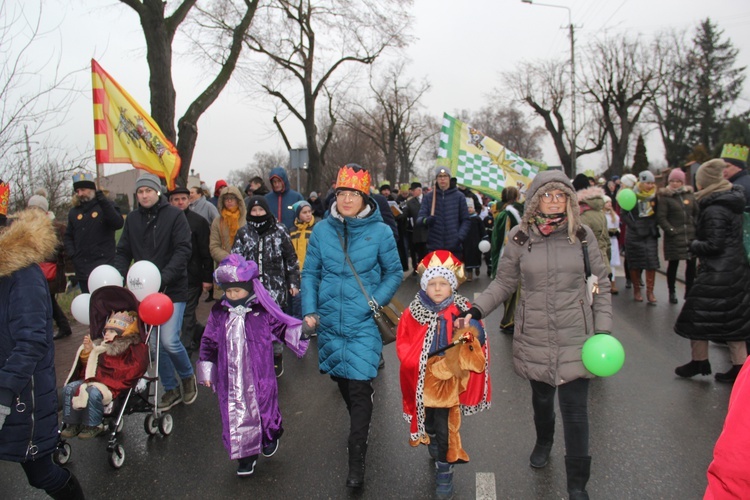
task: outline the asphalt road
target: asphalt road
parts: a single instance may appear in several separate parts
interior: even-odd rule
[[[385,347],[386,366],[375,381],[375,406],[367,462],[366,485],[360,493],[346,489],[348,416],[335,384],[317,371],[317,351],[314,341],[302,361],[285,355],[285,373],[279,381],[285,432],[276,456],[259,460],[254,476],[242,479],[235,475],[236,463],[229,460],[221,442],[221,424],[214,394],[202,386],[196,404],[173,408],[174,430],[169,437],[145,435],[142,414],[127,416],[122,439],[127,454],[120,470],[110,469],[105,439],[71,441],[73,452],[69,467],[79,478],[89,499],[182,498],[344,499],[433,498],[434,471],[425,446],[415,449],[408,446],[408,426],[402,417],[395,345]],[[701,499],[707,482],[705,473],[725,415],[731,387],[717,383],[709,376],[684,381],[673,374],[674,367],[690,360],[689,342],[673,334],[672,326],[681,306],[668,304],[664,277],[657,277],[658,307],[633,302],[620,277],[621,294],[613,297],[616,336],[626,348],[626,362],[621,372],[611,378],[592,381],[590,393],[590,419],[592,470],[588,490],[592,498],[623,499]],[[497,332],[498,311],[486,319],[491,345],[492,409],[463,419],[461,434],[471,462],[455,467],[456,499],[566,499],[562,425],[558,417],[556,441],[549,466],[539,471],[529,467],[528,459],[534,440],[529,384],[514,374],[511,364],[511,337]],[[0,461],[0,498],[47,498],[27,485],[19,465]],[[726,349],[712,345],[710,355],[714,371],[723,371],[730,366]],[[407,277],[397,295],[406,304],[418,289],[416,278]],[[462,286],[460,291],[470,299],[490,282],[486,276]],[[77,347],[76,337],[58,342],[58,358]],[[71,361],[59,359],[58,371]],[[208,304],[199,309],[205,314]]]

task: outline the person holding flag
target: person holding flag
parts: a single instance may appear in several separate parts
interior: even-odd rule
[[[465,197],[457,188],[451,177],[451,170],[440,165],[435,171],[435,189],[424,195],[417,219],[417,225],[424,225],[428,228],[427,251],[429,252],[441,249],[451,251],[460,261],[463,257],[462,244],[468,234],[470,226],[469,215]]]

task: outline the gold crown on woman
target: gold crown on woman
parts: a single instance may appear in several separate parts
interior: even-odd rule
[[[370,190],[371,178],[369,172],[363,169],[357,172],[350,166],[344,166],[340,168],[337,176],[336,185],[336,189],[342,189],[340,188],[356,190],[365,194],[369,194]]]

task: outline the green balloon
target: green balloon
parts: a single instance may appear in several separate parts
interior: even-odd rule
[[[618,193],[616,197],[618,203],[622,209],[628,211],[632,210],[635,206],[637,200],[636,195],[632,189],[622,188]]]
[[[613,375],[619,371],[624,364],[625,356],[624,350],[622,344],[615,338],[607,334],[596,334],[588,339],[584,344],[582,350],[582,360],[585,368],[595,375],[602,377],[607,377]]]

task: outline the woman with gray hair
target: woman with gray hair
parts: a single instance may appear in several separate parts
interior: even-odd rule
[[[590,473],[589,437],[587,404],[589,380],[595,376],[582,365],[581,352],[584,342],[595,333],[609,333],[612,321],[610,283],[596,238],[590,228],[581,224],[577,197],[570,181],[561,171],[545,171],[537,175],[529,188],[522,222],[510,231],[509,240],[498,267],[496,277],[478,298],[465,316],[456,320],[456,327],[462,327],[467,320],[485,318],[512,295],[520,282],[520,297],[518,302],[513,340],[514,369],[518,375],[530,381],[536,433],[536,442],[530,457],[530,466],[540,468],[547,465],[553,441],[555,424],[554,397],[557,391],[565,438],[567,487],[571,499],[588,499],[586,488]],[[585,256],[587,252],[591,273],[598,278],[599,290],[589,298],[587,290]]]

